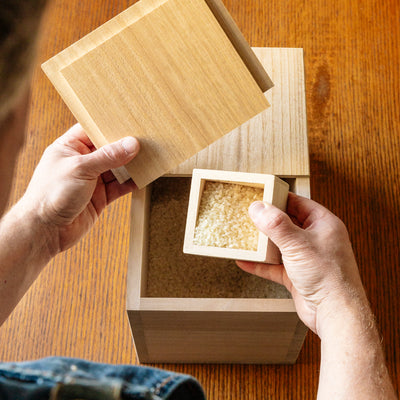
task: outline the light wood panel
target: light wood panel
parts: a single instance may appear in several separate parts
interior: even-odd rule
[[[184,312],[164,311],[128,311],[137,349],[141,362],[151,362],[198,363],[258,363],[279,364],[292,363],[296,360],[307,329],[298,319],[296,313],[283,311],[274,313],[258,312],[242,312],[212,311],[196,312],[192,311]]]
[[[129,135],[136,136],[142,145],[138,156],[125,167],[139,188],[143,187],[268,107],[268,103],[254,78],[204,0],[169,0],[163,1],[141,0],[114,23],[108,23],[43,65],[44,70],[67,104],[97,146]],[[258,61],[257,74],[261,76],[262,68]],[[241,48],[247,49],[242,39]],[[252,50],[247,44],[248,54]]]
[[[147,261],[149,229],[148,223],[149,219],[151,191],[151,184],[140,190],[135,188],[132,197],[132,209],[139,211],[131,213],[131,226],[129,242],[130,242],[129,251],[129,263],[134,263],[137,268],[132,268],[130,273],[127,277],[127,285],[130,289],[127,293],[127,303],[128,309],[131,307],[138,307],[138,300],[145,293],[146,281],[146,269],[141,267],[147,265]]]
[[[274,83],[274,87],[265,94],[271,106],[260,114],[189,159],[170,172],[171,175],[190,175],[193,168],[198,168],[272,174],[282,176],[308,176],[310,171],[307,135],[307,123],[305,93],[303,50],[291,48],[252,48]]]

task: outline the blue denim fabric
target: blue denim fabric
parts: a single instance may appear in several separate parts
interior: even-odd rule
[[[78,359],[58,357],[51,357],[35,361],[8,363],[0,363],[0,400],[7,400],[145,400],[205,400],[204,393],[200,385],[193,377],[153,368],[125,365],[115,365],[96,363]]]

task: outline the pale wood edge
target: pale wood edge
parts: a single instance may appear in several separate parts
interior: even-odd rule
[[[148,246],[149,213],[151,193],[151,187],[147,187],[141,190],[137,189],[132,193],[131,208],[131,223],[129,249],[127,279],[127,296],[126,300],[127,314],[131,328],[131,334],[137,357],[140,362],[144,362],[149,359],[146,339],[144,333],[143,324],[140,310],[140,297],[144,292],[144,286],[146,283],[146,273]]]
[[[306,171],[305,171],[308,176],[310,173],[310,168],[308,138],[307,112],[306,103],[306,94],[305,79],[304,56],[304,49],[302,48],[296,48],[299,53],[299,58],[301,62],[301,65],[299,62],[300,75],[302,79],[301,84],[303,88],[303,94],[302,111],[302,115],[304,115],[305,130],[306,134],[305,136],[307,157],[306,155],[306,159],[303,161],[307,163]]]
[[[247,261],[264,262],[266,258],[266,246],[264,246],[264,251],[260,256],[260,250],[256,251],[235,249],[224,248],[208,246],[201,246],[193,244],[191,245],[187,245],[184,250],[184,253],[219,258]],[[266,242],[266,240],[263,241]]]
[[[190,253],[194,245],[193,243],[196,223],[199,206],[200,197],[202,192],[200,185],[201,179],[200,175],[194,171],[191,180],[191,184],[189,198],[187,215],[184,240],[183,251],[185,253]]]
[[[94,145],[97,149],[108,144],[108,142],[103,135],[97,125],[84,107],[76,94],[68,83],[64,76],[63,76],[57,63],[46,63],[42,65],[42,69],[52,83],[55,88],[76,119],[80,123]]]
[[[285,361],[285,363],[290,364],[294,364],[298,357],[304,342],[306,336],[308,332],[308,329],[304,323],[299,319],[290,345],[288,351]]]
[[[132,310],[137,309],[140,302],[140,297],[145,293],[146,277],[146,272],[148,253],[148,239],[151,187],[149,186],[140,190],[136,188],[132,194],[131,207],[131,218],[130,241],[128,260],[127,283],[127,309]]]
[[[129,174],[124,166],[117,168],[111,170],[113,174],[119,183],[121,184],[127,181],[131,178]]]
[[[298,195],[311,199],[310,178],[311,177],[297,177],[295,180],[293,188],[293,192],[297,194]]]
[[[135,350],[137,358],[139,362],[150,362],[150,359],[143,327],[143,323],[141,315],[141,311],[137,310],[130,310],[128,307],[127,313],[129,321],[131,328],[131,336],[134,343]]]
[[[279,299],[271,298],[267,299],[231,298],[159,298],[141,297],[139,309],[143,311],[184,311],[205,312],[209,311],[226,312],[247,312],[249,313],[264,312],[297,313],[292,299]]]
[[[265,92],[273,87],[273,83],[259,60],[253,51],[228,11],[221,0],[205,0],[212,13],[232,44],[256,82],[262,91]]]
[[[277,177],[275,177],[273,188],[272,198],[270,203],[278,208],[283,211],[286,211],[288,195],[289,191],[289,184],[281,179]],[[282,261],[282,257],[280,251],[276,245],[268,238],[268,244],[265,261],[266,263],[275,264],[280,264]]]
[[[289,184],[281,179],[279,177],[275,176],[273,189],[274,187],[273,193],[272,204],[278,208],[283,211],[285,211],[287,206],[287,201],[289,189]]]

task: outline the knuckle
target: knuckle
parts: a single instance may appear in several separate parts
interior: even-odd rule
[[[265,227],[269,230],[275,230],[280,228],[285,224],[286,220],[285,215],[281,212],[276,211],[274,210],[273,212],[269,213],[266,219],[265,220]]]
[[[330,214],[327,218],[327,219],[329,223],[331,234],[343,236],[344,235],[348,235],[347,227],[346,227],[344,223],[340,218],[333,214]]]
[[[102,153],[106,160],[113,162],[118,158],[118,152],[115,146],[109,145],[111,146],[105,146],[100,149]]]
[[[52,154],[55,150],[58,145],[57,139],[56,141],[46,147],[43,153],[43,156],[48,157],[52,155]]]

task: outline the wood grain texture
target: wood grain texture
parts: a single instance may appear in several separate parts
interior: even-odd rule
[[[143,362],[152,362],[203,363],[221,363],[286,364],[295,362],[306,332],[306,328],[299,320],[295,311],[285,312],[282,306],[278,312],[252,312],[248,310],[244,312],[232,311],[199,311],[189,310],[184,312],[180,311],[139,310],[129,311],[128,315],[131,321],[135,343],[138,349],[139,359]],[[288,304],[289,300],[269,300],[263,302],[274,301]],[[223,303],[222,299],[214,299],[213,303]],[[303,325],[303,329],[298,329],[299,324]],[[185,302],[180,299],[180,303]]]
[[[171,175],[190,175],[193,168],[208,168],[220,170],[275,174],[281,176],[309,176],[309,156],[307,144],[307,125],[304,78],[303,50],[291,48],[253,48],[255,53],[275,84],[265,95],[271,106],[269,108],[198,153],[170,172]]]
[[[238,53],[204,0],[192,0],[183,2],[179,0],[142,0],[117,17],[43,64],[43,69],[71,110],[96,144],[102,144],[115,141],[129,135],[137,136],[141,144],[141,150],[138,156],[125,167],[139,188],[143,187],[243,123],[267,108],[268,103],[256,81],[242,59],[246,59],[248,64],[253,64],[249,55],[253,50],[241,39],[242,58]],[[263,69],[257,58],[252,55],[258,66],[257,75],[262,76]]]
[[[398,0],[358,2],[348,0],[326,1],[318,0],[289,2],[256,0],[223,0],[226,6],[251,45],[258,47],[303,47],[306,77],[307,120],[309,136],[311,191],[313,198],[327,206],[344,220],[349,230],[365,287],[377,320],[390,371],[398,390],[400,387],[400,261],[398,247],[400,240],[399,222],[400,194],[400,34],[399,30],[400,6]],[[48,266],[9,319],[0,329],[0,360],[23,360],[57,354],[82,357],[105,362],[136,363],[129,323],[125,312],[129,225],[120,222],[129,220],[130,202],[128,196],[110,207],[90,234],[75,248],[59,256]],[[209,399],[245,400],[264,399],[310,399],[316,397],[319,371],[319,340],[310,332],[295,366],[229,365],[156,365],[192,374],[203,384]],[[13,201],[21,195],[45,147],[76,121],[38,67],[34,75],[32,91],[32,110],[28,125],[26,147],[20,158],[16,174]],[[122,11],[133,2],[125,0],[93,0],[89,2],[54,0],[46,16],[38,61],[43,62]]]

